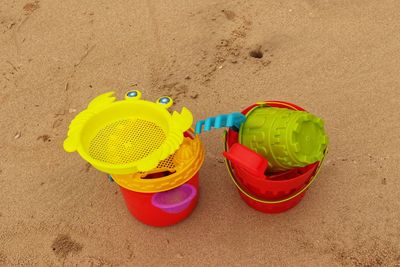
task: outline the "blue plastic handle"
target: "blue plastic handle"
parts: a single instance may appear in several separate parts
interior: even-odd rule
[[[211,130],[213,128],[217,129],[227,127],[239,129],[242,123],[246,120],[246,116],[239,112],[233,112],[235,113],[226,114],[222,114],[214,117],[210,117],[204,120],[201,120],[196,123],[195,132],[196,134],[200,134],[202,131],[206,132]],[[203,128],[204,125],[204,130]]]

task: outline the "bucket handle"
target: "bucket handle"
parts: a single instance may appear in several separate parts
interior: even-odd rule
[[[316,170],[315,170],[314,174],[306,186],[304,186],[301,190],[290,196],[284,199],[278,200],[267,200],[261,199],[246,192],[243,188],[237,181],[235,177],[231,166],[227,158],[225,158],[225,163],[228,170],[229,175],[232,181],[239,190],[242,193],[254,201],[266,204],[277,204],[281,203],[286,202],[298,196],[306,191],[316,179],[318,175],[323,162],[326,155],[328,151],[327,147],[324,153],[324,157],[319,163]],[[228,151],[227,140],[227,131],[225,131],[224,136],[224,149],[226,153]]]

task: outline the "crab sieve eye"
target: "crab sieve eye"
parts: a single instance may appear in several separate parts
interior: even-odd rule
[[[127,94],[128,97],[136,97],[138,94],[138,92],[136,91],[129,91]]]
[[[168,97],[163,97],[159,99],[159,103],[163,104],[167,104],[172,100]]]

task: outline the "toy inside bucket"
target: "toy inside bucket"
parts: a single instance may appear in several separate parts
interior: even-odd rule
[[[216,116],[234,117],[237,123],[225,124],[229,128],[225,136],[225,155],[229,173],[243,200],[252,207],[262,212],[271,213],[283,212],[299,203],[306,191],[314,181],[326,152],[327,138],[323,130],[322,121],[314,116],[306,113],[302,108],[286,102],[276,101],[268,101],[253,105],[244,110],[240,116],[236,113]],[[211,125],[217,120],[213,118],[198,122],[196,129],[200,132],[206,121],[211,121]],[[286,109],[299,112],[293,115],[285,111]],[[204,130],[211,130],[210,126]],[[282,112],[273,109],[282,109]],[[257,112],[260,107],[261,112]],[[264,108],[269,111],[262,110]]]
[[[303,111],[273,107],[266,105],[258,105],[246,113],[246,119],[240,128],[239,138],[239,142],[249,148],[255,151],[268,160],[269,166],[269,170],[274,172],[288,170],[297,167],[303,167],[318,161],[322,160],[327,142],[327,137],[324,132],[323,123],[321,119],[307,112]]]
[[[204,151],[199,137],[194,135],[190,128],[193,118],[189,110],[184,107],[180,113],[175,111],[171,114],[167,109],[174,101],[168,97],[161,97],[155,103],[142,100],[140,91],[134,90],[126,93],[124,100],[117,101],[112,93],[103,94],[96,98],[88,105],[87,109],[78,114],[71,123],[67,138],[64,143],[65,150],[69,152],[77,151],[81,156],[99,170],[108,173],[111,180],[116,182],[120,187],[126,204],[131,214],[144,223],[156,226],[164,226],[177,223],[190,215],[197,202],[198,196],[198,172],[204,160]],[[175,203],[163,203],[172,197]],[[175,198],[178,195],[185,198],[179,201]]]

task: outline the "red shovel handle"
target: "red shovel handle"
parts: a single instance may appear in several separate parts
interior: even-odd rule
[[[223,155],[230,161],[236,165],[238,165],[246,169],[250,172],[260,177],[265,177],[264,173],[268,166],[268,160],[263,157],[254,151],[245,146],[244,146],[239,143],[234,143],[231,147],[229,151],[223,152]]]

